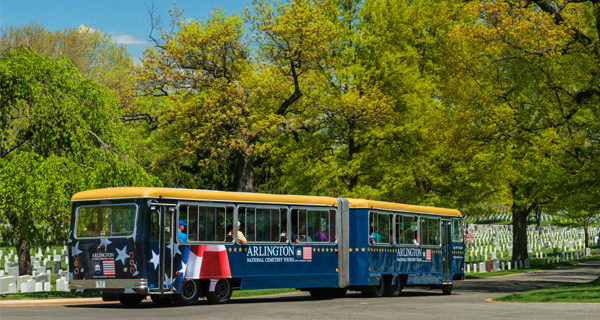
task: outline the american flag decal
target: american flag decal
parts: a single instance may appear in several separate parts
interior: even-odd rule
[[[102,261],[103,271],[103,275],[106,276],[115,276],[115,265],[114,260],[104,260]]]
[[[303,247],[303,260],[312,260],[312,247]]]
[[[426,249],[426,260],[429,261],[431,260],[431,249]]]

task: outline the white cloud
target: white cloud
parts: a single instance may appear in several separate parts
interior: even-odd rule
[[[77,28],[78,32],[82,32],[80,33],[86,32],[93,33],[98,31],[90,27],[86,26],[82,24]]]
[[[138,39],[130,35],[124,34],[117,34],[119,35],[112,34],[111,37],[112,41],[118,44],[133,45],[147,45],[148,43],[147,41],[142,39]]]

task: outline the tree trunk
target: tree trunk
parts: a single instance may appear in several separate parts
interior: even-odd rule
[[[19,271],[19,275],[31,275],[32,271],[30,255],[30,245],[28,241],[19,237],[16,242],[16,246],[18,257]]]
[[[238,155],[238,180],[237,191],[244,192],[253,192],[254,175],[253,168],[253,162],[254,160],[253,153],[248,154],[244,152],[240,152]]]
[[[521,261],[528,258],[527,245],[527,219],[531,209],[524,205],[516,205],[514,202],[512,207],[513,219],[513,254],[512,261]]]

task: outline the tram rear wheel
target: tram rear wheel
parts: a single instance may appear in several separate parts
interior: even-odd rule
[[[207,297],[208,302],[212,304],[218,304],[227,303],[229,300],[233,291],[231,283],[229,279],[219,279],[215,286],[214,292],[208,292]]]
[[[452,291],[452,284],[448,284],[450,285],[442,285],[442,291],[444,295],[450,295]]]
[[[395,284],[392,284],[392,280],[391,278],[387,279],[385,289],[384,295],[388,297],[394,297],[399,296],[402,289],[402,280],[399,276],[398,278],[397,276]]]
[[[374,286],[370,286],[362,291],[363,295],[370,297],[382,297],[384,294],[386,286],[384,278],[380,278],[379,284]]]
[[[145,299],[145,295],[137,294],[120,294],[119,297],[119,301],[122,305],[129,306],[135,306],[142,302],[141,301]]]
[[[199,291],[199,286],[197,282],[193,280],[187,280],[182,286],[181,293],[174,296],[174,300],[176,304],[181,306],[186,305],[193,303],[198,299],[200,290]]]

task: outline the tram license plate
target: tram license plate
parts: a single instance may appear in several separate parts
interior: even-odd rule
[[[96,288],[105,288],[106,286],[106,281],[96,281]]]

